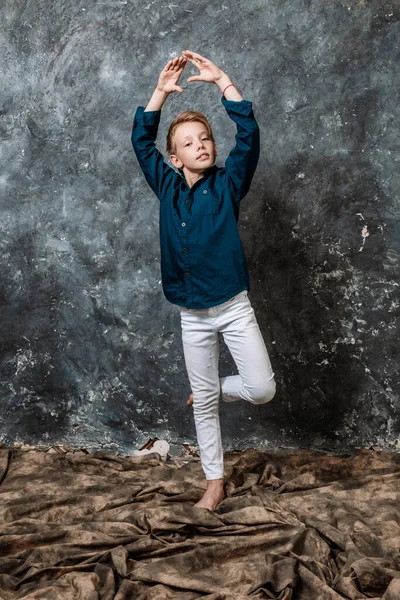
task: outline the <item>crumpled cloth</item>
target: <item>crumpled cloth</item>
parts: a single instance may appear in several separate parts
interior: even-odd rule
[[[303,451],[291,454],[273,454],[254,450],[225,454],[225,476],[227,497],[214,512],[192,506],[204,493],[205,483],[199,459],[165,461],[156,453],[134,458],[82,451],[49,452],[2,448],[0,454],[0,600],[193,600],[199,598],[211,600],[273,599],[277,600],[400,599],[400,454],[367,449],[347,458]]]

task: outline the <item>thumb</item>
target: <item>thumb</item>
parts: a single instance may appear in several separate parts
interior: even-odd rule
[[[182,87],[177,85],[174,86],[174,91],[182,92],[184,91]]]
[[[192,76],[187,79],[188,82],[199,81],[203,81],[203,78],[200,76]]]

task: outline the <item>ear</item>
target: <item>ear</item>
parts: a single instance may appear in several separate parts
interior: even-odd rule
[[[179,169],[183,167],[183,163],[182,162],[176,155],[172,154],[170,154],[170,161],[171,161],[173,165]]]

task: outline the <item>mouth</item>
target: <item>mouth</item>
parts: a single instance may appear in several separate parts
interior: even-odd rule
[[[209,154],[205,153],[201,154],[197,159],[198,160],[204,160],[209,158]]]

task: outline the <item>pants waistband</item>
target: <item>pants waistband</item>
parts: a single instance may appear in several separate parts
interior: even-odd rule
[[[178,307],[182,310],[193,311],[207,311],[214,308],[218,309],[222,309],[234,301],[243,297],[246,297],[248,293],[248,290],[244,290],[239,293],[226,301],[220,304],[202,309],[187,309],[186,307],[180,306]]]

